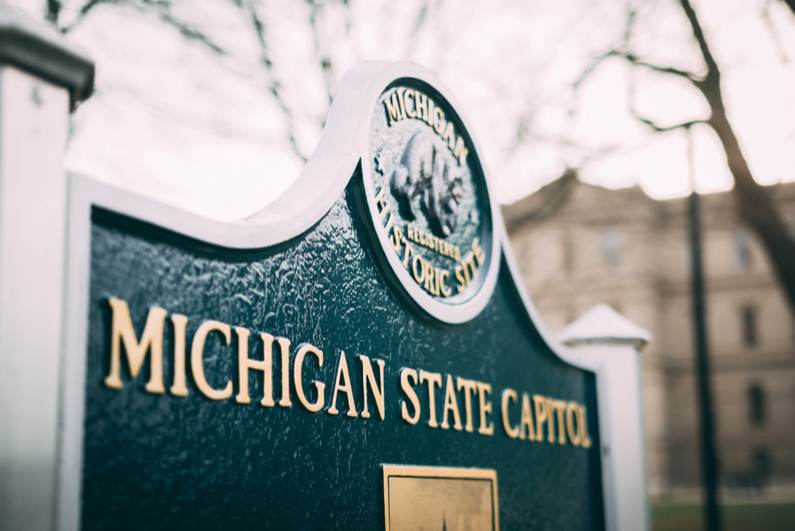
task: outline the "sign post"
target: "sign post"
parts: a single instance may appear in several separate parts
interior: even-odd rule
[[[8,128],[39,131],[21,153],[36,153],[42,162],[14,158],[2,143],[0,270],[1,411],[11,430],[4,433],[2,507],[7,528],[75,530],[272,528],[419,529],[629,529],[610,517],[624,502],[605,478],[617,477],[617,461],[602,457],[603,441],[619,408],[607,391],[623,384],[604,375],[610,361],[589,359],[563,347],[546,332],[522,286],[474,135],[451,93],[429,71],[410,63],[361,63],[342,78],[317,150],[297,180],[279,200],[251,217],[232,223],[210,221],[79,175],[59,173],[69,99],[86,87],[51,88],[28,76],[2,70],[2,92],[51,110],[43,137],[44,114],[16,115],[3,107],[2,142],[9,142]]]
[[[606,514],[609,529],[622,530],[647,530],[651,528],[647,491],[647,480],[640,371],[640,352],[651,340],[651,334],[629,321],[604,303],[591,309],[561,331],[557,339],[581,355],[601,365],[598,373],[600,380],[599,393],[600,413],[604,419],[601,424]]]
[[[85,98],[91,90],[94,65],[79,51],[17,14],[4,4],[0,4],[0,529],[52,530],[56,466],[58,453],[59,359],[61,355],[64,307],[64,275],[67,201],[67,183],[62,165],[67,138],[69,113],[75,102]]]

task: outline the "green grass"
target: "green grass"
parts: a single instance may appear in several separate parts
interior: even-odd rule
[[[795,531],[795,504],[737,504],[722,506],[723,531]],[[702,531],[704,527],[701,506],[690,504],[666,504],[652,506],[652,525],[653,531]]]

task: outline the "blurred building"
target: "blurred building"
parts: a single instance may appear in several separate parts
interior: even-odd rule
[[[700,481],[697,410],[691,306],[690,267],[686,198],[663,201],[652,200],[638,187],[613,191],[583,183],[570,174],[517,203],[502,207],[516,259],[529,292],[551,332],[555,333],[594,305],[603,301],[654,335],[654,341],[642,354],[645,422],[651,494],[656,497],[697,492]],[[709,337],[722,483],[730,494],[792,496],[795,491],[795,321],[760,244],[737,217],[731,192],[703,196],[704,250]],[[790,226],[795,228],[795,182],[768,187],[782,215]]]

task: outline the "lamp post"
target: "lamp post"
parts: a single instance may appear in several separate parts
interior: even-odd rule
[[[690,238],[694,333],[696,361],[696,374],[700,424],[700,444],[704,493],[705,527],[705,531],[718,531],[722,530],[720,509],[718,503],[718,487],[719,465],[715,447],[714,426],[707,331],[705,287],[703,271],[701,225],[700,198],[695,189],[695,181],[691,132],[688,126],[688,164],[692,191],[688,201],[689,234]]]

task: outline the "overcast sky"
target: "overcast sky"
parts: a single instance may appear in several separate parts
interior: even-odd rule
[[[213,218],[233,219],[255,212],[284,192],[305,164],[290,145],[288,131],[292,129],[299,151],[309,156],[316,145],[336,83],[348,68],[362,59],[412,60],[433,70],[456,96],[474,129],[499,202],[513,202],[560,175],[567,165],[579,167],[584,181],[614,188],[639,184],[654,198],[676,197],[689,192],[684,132],[654,135],[627,113],[627,92],[634,82],[637,112],[666,124],[707,116],[707,106],[695,90],[677,78],[634,71],[618,59],[603,62],[574,95],[571,86],[593,59],[622,40],[627,3],[620,0],[507,0],[407,1],[352,0],[347,7],[331,2],[316,15],[313,30],[309,8],[305,2],[275,2],[259,7],[273,70],[262,67],[260,44],[244,13],[227,0],[195,0],[177,3],[174,15],[208,35],[226,51],[222,56],[186,39],[150,9],[113,5],[95,7],[66,37],[84,47],[97,63],[97,93],[75,113],[66,167]],[[730,116],[756,179],[764,184],[795,180],[795,18],[782,2],[771,0],[693,0],[724,74],[723,87]],[[650,61],[699,71],[701,63],[686,20],[675,0],[641,1],[631,48]],[[730,189],[731,181],[719,143],[708,127],[694,128],[697,190],[707,192]],[[12,4],[41,21],[43,0],[12,0]],[[67,2],[61,21],[73,21],[81,2]],[[277,79],[289,117],[269,92]],[[324,74],[319,57],[331,59],[331,71]]]

